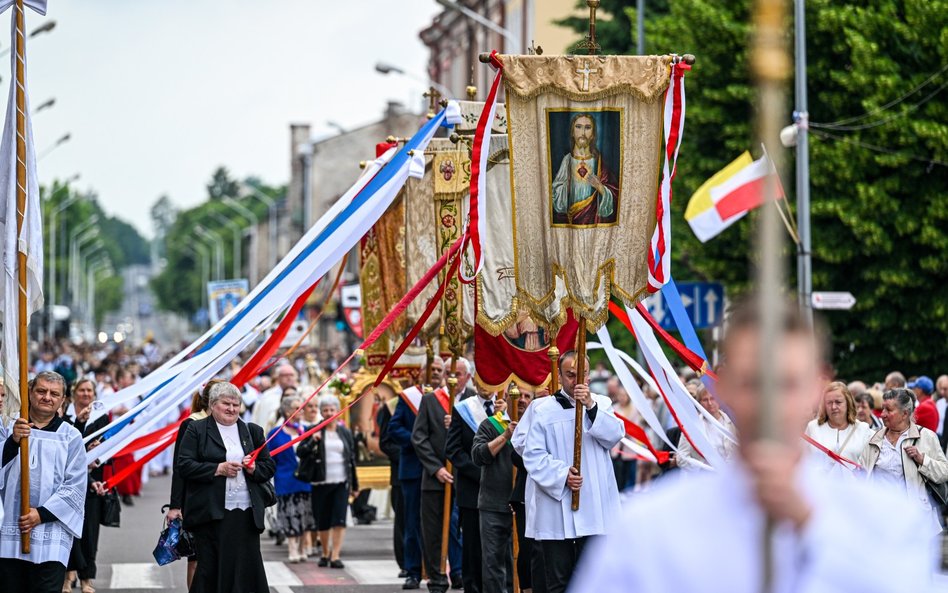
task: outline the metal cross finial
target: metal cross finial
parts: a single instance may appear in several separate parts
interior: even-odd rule
[[[436,114],[436,111],[441,94],[432,85],[427,92],[423,93],[423,96],[429,100],[429,110],[427,116],[429,120],[434,118]]]
[[[600,0],[586,0],[586,3],[589,8],[589,32],[585,39],[575,47],[579,50],[585,49],[588,55],[596,55],[601,51],[601,47],[596,40],[596,12],[601,3]]]

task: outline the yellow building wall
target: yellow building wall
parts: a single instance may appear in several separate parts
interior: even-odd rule
[[[567,53],[568,49],[578,41],[580,36],[570,29],[553,24],[555,22],[573,14],[585,14],[585,11],[577,10],[575,0],[534,0],[534,39],[537,45],[542,47],[545,55],[558,55]]]

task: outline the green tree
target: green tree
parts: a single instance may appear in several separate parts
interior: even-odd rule
[[[224,240],[224,268],[228,279],[233,268],[232,229],[221,223],[221,218],[228,218],[245,228],[251,224],[250,220],[240,215],[213,195],[223,198],[225,194],[216,194],[213,190],[209,188],[209,200],[195,207],[178,212],[164,196],[152,206],[152,217],[157,230],[163,228],[163,234],[156,237],[165,261],[162,271],[152,279],[152,288],[161,309],[191,316],[201,307],[204,288],[201,276],[202,255],[194,243],[199,239],[194,227],[199,225],[220,235]],[[255,177],[250,177],[243,182],[269,196],[279,199],[285,194],[285,186],[268,186]],[[265,219],[268,207],[258,200],[242,199],[240,203],[260,219]],[[214,180],[227,179],[226,185],[232,184],[239,189],[241,182],[230,180],[224,169],[220,167],[214,174]],[[254,254],[246,252],[244,266]],[[213,260],[209,274],[210,278],[213,274]],[[239,193],[234,189],[233,197]]]
[[[231,178],[228,170],[224,167],[220,167],[213,173],[211,181],[207,184],[208,197],[212,200],[219,200],[226,197],[235,198],[240,194],[240,182]]]
[[[871,3],[834,0],[807,1],[807,45],[811,130],[811,175],[814,289],[851,291],[859,301],[853,311],[828,313],[838,371],[842,377],[877,380],[894,368],[909,374],[938,372],[948,355],[948,301],[940,293],[948,279],[948,104],[938,92],[948,79],[941,65],[948,63],[947,0],[890,0]],[[752,214],[706,244],[698,243],[682,217],[689,196],[702,182],[746,149],[759,154],[751,125],[755,101],[747,70],[750,0],[679,0],[668,4],[668,12],[650,11],[646,16],[646,49],[653,53],[694,53],[698,59],[687,80],[688,112],[673,201],[673,271],[679,280],[717,280],[725,282],[732,296],[748,289],[750,246],[756,216]],[[793,155],[788,153],[788,172],[783,181],[793,204]],[[930,83],[895,105],[887,106],[937,72],[941,73]],[[818,126],[856,117],[855,125]],[[793,271],[793,251],[787,250],[788,263]],[[634,0],[616,3],[634,7]],[[634,10],[625,11],[634,23]],[[787,280],[792,289],[795,274]]]

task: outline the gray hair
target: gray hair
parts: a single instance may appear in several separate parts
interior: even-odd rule
[[[292,412],[292,408],[293,404],[300,403],[304,400],[302,397],[298,395],[293,394],[282,398],[281,403],[281,411],[284,417],[288,417]]]
[[[339,409],[340,407],[340,400],[336,396],[329,394],[319,397],[319,405],[320,409],[327,405],[332,405]]]
[[[209,390],[208,397],[208,405],[212,406],[219,400],[227,398],[235,399],[239,401],[242,401],[241,395],[239,389],[231,383],[227,382],[220,382],[212,385]]]
[[[886,391],[883,395],[883,401],[896,401],[901,411],[907,414],[912,414],[915,408],[915,398],[913,393],[904,388],[897,388]]]
[[[32,391],[37,382],[41,380],[45,382],[55,383],[58,382],[61,386],[63,394],[65,394],[66,388],[66,381],[62,375],[53,371],[42,371],[36,375],[33,379],[28,382],[28,390]]]
[[[465,370],[465,374],[472,374],[471,372],[472,370],[470,362],[464,357],[457,357],[457,367],[463,366]],[[445,367],[449,370],[454,358],[448,358],[445,362]]]

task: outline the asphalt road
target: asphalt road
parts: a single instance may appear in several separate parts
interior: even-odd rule
[[[123,508],[121,528],[102,528],[98,558],[98,574],[94,584],[97,591],[120,591],[124,593],[160,591],[186,592],[185,561],[179,561],[160,568],[155,562],[152,553],[163,525],[163,517],[159,510],[166,501],[170,486],[170,478],[162,476],[152,479],[144,486],[142,496],[134,499],[134,506]],[[348,529],[342,558],[346,565],[345,569],[318,568],[314,559],[300,564],[288,564],[286,546],[278,546],[264,534],[262,549],[271,593],[295,593],[314,592],[320,587],[332,586],[335,593],[393,593],[400,590],[401,580],[397,578],[398,569],[392,551],[392,523],[388,520],[382,520],[368,526],[353,526]]]

